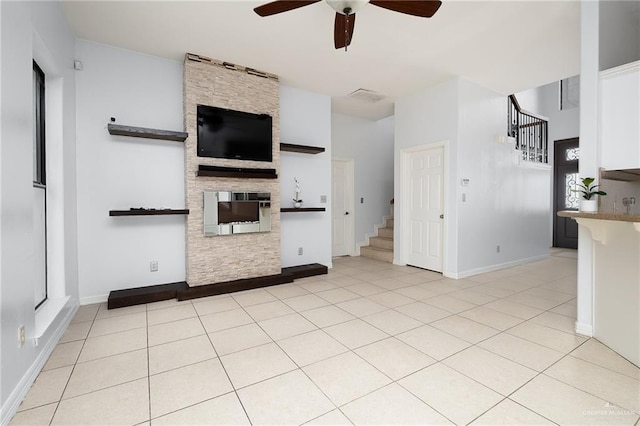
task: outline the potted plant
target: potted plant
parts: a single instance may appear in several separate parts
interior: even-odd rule
[[[593,185],[595,179],[591,177],[581,178],[582,185],[578,185],[579,189],[573,189],[572,191],[582,193],[582,198],[580,201],[580,206],[579,210],[582,212],[597,212],[598,208],[597,202],[596,195],[600,195],[602,196],[607,195],[606,192],[595,189],[600,185]]]

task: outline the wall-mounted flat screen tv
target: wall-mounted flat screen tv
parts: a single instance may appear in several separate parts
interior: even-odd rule
[[[197,126],[198,130],[197,145],[197,156],[202,157],[209,157],[272,162],[272,116],[265,114],[256,114],[202,105],[197,105]]]

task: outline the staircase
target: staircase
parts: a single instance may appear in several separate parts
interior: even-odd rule
[[[377,236],[371,237],[369,240],[369,245],[360,248],[360,255],[369,258],[391,263],[393,262],[393,234],[394,220],[393,217],[386,220],[385,227],[378,229]]]

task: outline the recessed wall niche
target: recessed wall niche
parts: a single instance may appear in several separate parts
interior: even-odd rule
[[[186,207],[190,212],[187,221],[186,244],[186,278],[189,286],[197,286],[248,278],[279,274],[281,270],[280,216],[280,179],[252,179],[198,176],[199,165],[250,168],[274,168],[279,177],[280,172],[279,103],[279,84],[277,76],[187,53],[184,63],[184,114],[185,128],[189,135],[185,143],[185,181]],[[273,158],[271,162],[264,162],[197,157],[197,108],[198,104],[273,116]],[[204,191],[267,192],[271,194],[271,232],[209,237],[204,235],[203,222]]]

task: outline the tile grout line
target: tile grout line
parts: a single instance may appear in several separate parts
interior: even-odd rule
[[[78,363],[78,360],[84,348],[86,341],[95,321],[95,318],[100,310],[99,306],[95,314],[86,336],[82,341],[82,346],[74,363],[72,369],[66,382],[63,390],[57,403],[56,407],[52,416],[48,424],[51,425],[57,413],[72,376]]]
[[[217,350],[214,345],[210,335],[207,332],[207,330],[199,315],[197,315],[198,320],[205,331],[206,336],[217,357],[218,361],[226,376],[228,381],[231,386],[233,392],[241,406],[244,413],[250,425],[254,425],[252,419],[250,418],[242,400],[241,400],[236,388]],[[217,398],[223,395],[219,395],[211,399]],[[197,404],[204,402],[203,400]],[[232,392],[228,392],[227,394]]]
[[[297,368],[298,371],[299,369],[315,387],[317,389],[321,392],[334,407],[334,409],[338,408],[336,404],[325,393],[307,374],[289,355],[277,342],[258,322],[254,322],[272,341],[285,355]],[[249,385],[245,386],[245,388],[265,381],[270,380],[276,377],[282,376],[296,370],[294,369],[260,381]],[[288,337],[293,337],[306,333],[301,333]],[[321,414],[321,416],[327,414],[333,410],[333,409],[325,413]],[[318,330],[322,330],[313,323],[312,323]],[[235,389],[235,386],[232,381],[232,385]],[[245,313],[250,316],[248,312],[247,313],[245,309]],[[301,314],[296,311],[297,314],[302,316]],[[308,332],[316,331],[317,330],[312,330]],[[268,343],[264,345],[271,344],[272,343]],[[305,320],[310,321],[305,318]]]
[[[151,397],[152,393],[151,388],[151,381],[150,364],[151,362],[149,340],[149,319],[148,317],[149,313],[148,308],[145,304],[146,320],[146,326],[145,330],[147,346],[147,379],[148,401],[148,411],[147,409],[149,425],[151,422],[152,415],[151,410],[151,406],[152,402]]]

